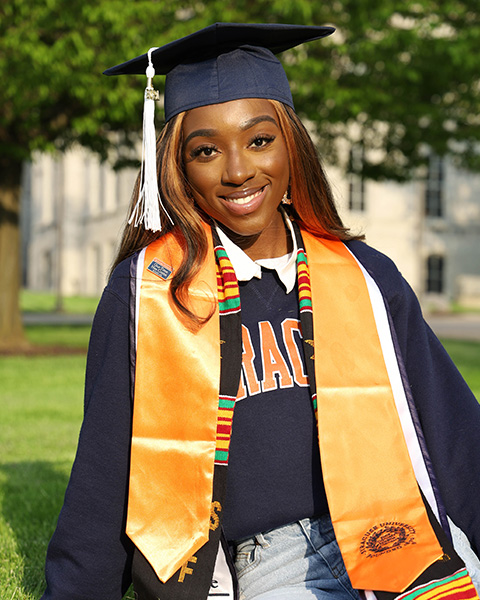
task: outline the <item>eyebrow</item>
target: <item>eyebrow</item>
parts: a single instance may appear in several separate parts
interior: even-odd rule
[[[272,117],[268,115],[259,115],[248,120],[241,124],[240,127],[241,130],[245,131],[249,129],[257,124],[261,122],[271,122],[278,127],[277,121]],[[218,131],[214,129],[198,129],[190,133],[186,138],[183,145],[187,145],[190,140],[195,137],[213,137],[218,134]]]
[[[187,145],[190,140],[194,137],[212,137],[216,135],[217,131],[214,129],[200,129],[192,132],[188,135],[184,142],[184,145]]]
[[[276,120],[272,117],[268,115],[259,115],[261,116],[254,117],[241,124],[240,128],[243,130],[247,130],[257,124],[266,121],[271,122],[277,126],[278,128],[278,124]]]

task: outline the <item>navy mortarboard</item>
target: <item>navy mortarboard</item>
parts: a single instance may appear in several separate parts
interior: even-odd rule
[[[274,55],[305,42],[328,36],[334,32],[334,28],[330,27],[278,24],[217,23],[151,51],[151,60],[156,73],[167,75],[165,85],[165,120],[167,121],[179,112],[204,105],[219,103],[241,98],[254,97],[275,99],[293,106],[289,85],[280,62]],[[105,71],[105,75],[144,74],[148,65],[148,55],[144,54]]]
[[[158,206],[161,201],[158,191],[155,154],[154,101],[158,96],[151,85],[154,74],[166,74],[164,102],[166,121],[184,111],[203,106],[221,103],[242,98],[264,98],[280,101],[294,108],[288,80],[281,64],[274,55],[305,42],[325,37],[335,32],[333,27],[275,24],[217,23],[158,48],[152,48],[144,54],[105,71],[105,75],[136,74],[146,74],[148,79],[145,95],[144,118],[144,144],[142,174],[139,202],[131,218],[137,224],[143,220],[146,229],[160,230],[160,219]]]

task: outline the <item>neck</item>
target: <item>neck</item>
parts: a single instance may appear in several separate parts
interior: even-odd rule
[[[283,218],[274,224],[257,234],[248,236],[241,235],[225,227],[221,222],[217,224],[227,236],[253,260],[267,259],[282,256],[292,251],[293,247],[293,243],[289,229],[286,227]]]

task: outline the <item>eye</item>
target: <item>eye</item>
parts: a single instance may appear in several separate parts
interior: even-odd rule
[[[191,158],[209,158],[215,155],[217,151],[217,147],[210,145],[204,145],[195,148],[191,150],[190,154]]]
[[[267,146],[272,142],[274,141],[275,137],[276,136],[261,134],[263,135],[257,135],[251,140],[249,145],[255,149],[258,149],[263,148]]]

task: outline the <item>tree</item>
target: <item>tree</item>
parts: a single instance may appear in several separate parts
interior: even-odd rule
[[[142,84],[135,78],[113,78],[109,80],[101,75],[103,70],[138,52],[147,51],[148,39],[157,44],[172,39],[168,30],[175,25],[175,33],[186,34],[185,24],[178,23],[175,14],[177,4],[145,1],[131,2],[108,0],[101,2],[72,0],[67,3],[57,0],[0,0],[0,74],[2,81],[0,94],[0,346],[12,347],[25,345],[18,305],[20,278],[19,253],[19,206],[22,163],[30,159],[34,151],[62,151],[76,143],[91,149],[105,160],[113,147],[129,148],[135,143],[141,124]],[[160,37],[158,31],[166,32]]]
[[[334,36],[284,53],[284,63],[291,81],[297,112],[308,120],[318,137],[320,152],[328,162],[349,166],[337,149],[342,145],[361,145],[364,152],[363,175],[367,177],[407,179],[427,160],[428,150],[442,156],[447,152],[468,168],[480,168],[476,150],[480,136],[479,85],[476,54],[480,39],[480,23],[475,0],[407,0],[400,5],[392,0],[333,0],[329,2],[278,0],[137,0],[72,0],[67,3],[57,0],[0,0],[3,15],[0,24],[0,273],[0,345],[21,344],[22,337],[18,303],[19,274],[18,255],[18,213],[21,166],[37,150],[63,151],[73,144],[83,145],[107,159],[115,148],[116,161],[122,162],[122,149],[132,148],[141,127],[141,108],[144,80],[140,77],[104,78],[100,74],[105,68],[217,21],[334,24],[338,30]],[[154,84],[161,89],[161,77]]]
[[[325,55],[325,48],[313,47],[309,52],[310,60],[299,65],[302,70],[300,77],[311,90],[302,109],[317,124],[320,136],[330,156],[334,156],[340,137],[350,145],[360,144],[364,149],[363,175],[374,179],[406,180],[415,175],[419,166],[426,164],[430,152],[442,156],[448,153],[459,165],[476,170],[480,167],[478,144],[480,137],[480,80],[474,50],[480,40],[480,20],[476,0],[417,0],[400,3],[384,0],[372,6],[367,0],[345,0],[341,3],[333,2],[330,20],[338,25],[340,43],[335,42],[329,57]],[[321,60],[329,62],[327,74],[318,65]]]
[[[334,35],[320,42],[305,44],[282,55],[292,87],[297,112],[309,121],[317,135],[320,153],[329,161],[349,169],[349,164],[337,152],[342,146],[361,145],[364,151],[363,175],[373,179],[407,180],[416,174],[419,166],[426,164],[429,153],[453,156],[459,165],[476,170],[480,169],[478,146],[480,138],[480,82],[476,54],[480,39],[480,17],[477,0],[406,0],[400,3],[393,0],[332,0],[328,2],[313,2],[309,0],[241,0],[234,2],[207,2],[203,10],[208,13],[209,20],[240,21],[244,20],[333,25],[338,29]]]

